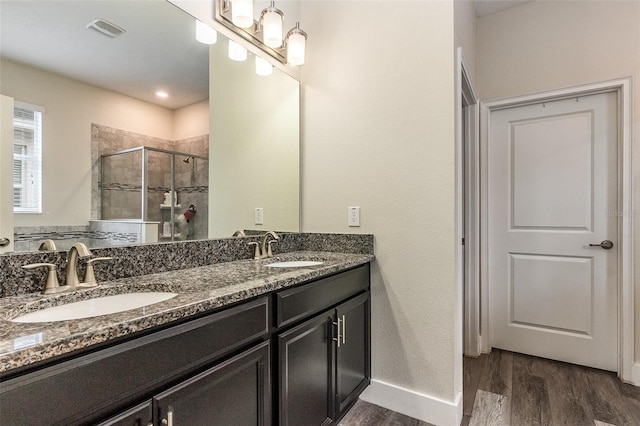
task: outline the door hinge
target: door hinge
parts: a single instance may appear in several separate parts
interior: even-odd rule
[[[464,244],[465,246],[465,238],[463,237],[461,242],[463,246]]]

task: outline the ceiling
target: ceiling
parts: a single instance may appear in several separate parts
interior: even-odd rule
[[[55,1],[45,0],[23,1],[0,0],[0,55],[13,60],[172,109],[178,108],[208,99],[208,47],[195,41],[195,19],[165,0],[61,0]],[[473,0],[477,16],[486,16],[533,0]],[[112,39],[85,27],[98,17],[113,23],[127,31],[120,36]],[[169,98],[158,98],[154,93],[159,90],[167,91]]]
[[[473,0],[477,16],[480,17],[497,13],[512,7],[518,6],[530,1],[535,1],[533,0]]]
[[[120,0],[64,1],[15,1],[1,0],[0,5],[0,53],[3,57],[153,103],[174,109],[208,99],[208,46],[195,41],[195,19],[165,0],[124,1]],[[112,39],[85,27],[99,17],[127,30],[124,34]],[[165,90],[170,96],[162,100],[154,94],[159,90]]]

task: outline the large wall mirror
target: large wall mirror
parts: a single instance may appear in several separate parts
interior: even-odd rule
[[[0,92],[21,104],[42,109],[42,212],[14,214],[15,251],[37,250],[42,240],[52,238],[62,250],[77,241],[85,241],[90,247],[230,236],[236,230],[299,231],[299,82],[273,67],[270,75],[256,75],[255,58],[250,52],[245,62],[228,59],[229,40],[220,33],[216,44],[206,45],[195,41],[195,18],[165,0],[115,1],[0,1]],[[16,183],[1,181],[2,186]]]

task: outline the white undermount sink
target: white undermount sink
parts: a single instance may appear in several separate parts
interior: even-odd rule
[[[177,296],[177,293],[165,292],[139,292],[137,293],[127,293],[109,296],[94,298],[47,308],[25,314],[12,319],[11,322],[26,323],[36,323],[43,322],[62,321],[86,318],[116,313],[146,306],[164,301]]]
[[[266,267],[279,268],[287,268],[304,267],[315,266],[323,264],[325,262],[317,261],[311,261],[299,260],[297,261],[284,261],[271,263],[265,265]]]

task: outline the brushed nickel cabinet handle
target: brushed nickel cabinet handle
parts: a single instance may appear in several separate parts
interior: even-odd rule
[[[337,338],[335,337],[332,339],[337,342],[338,349],[341,345],[341,319],[339,318],[338,317],[337,322],[333,322],[332,324],[337,326]]]
[[[162,420],[161,423],[163,425],[169,426],[173,426],[173,411],[171,410],[170,409],[167,413],[167,418]]]
[[[342,341],[343,345],[346,344],[346,319],[345,315],[342,315]]]

